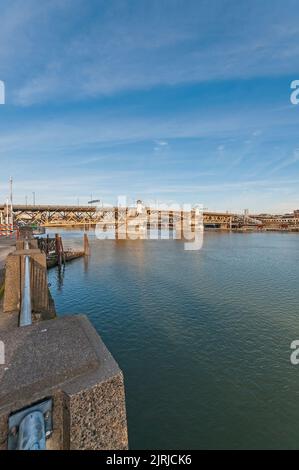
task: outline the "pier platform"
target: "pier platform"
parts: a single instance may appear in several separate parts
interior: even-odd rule
[[[70,316],[42,322],[23,328],[11,329],[1,333],[1,338],[5,345],[5,365],[0,365],[0,449],[5,449],[7,445],[7,423],[9,415],[16,409],[21,409],[31,403],[36,403],[50,396],[53,401],[53,428],[51,436],[47,442],[47,449],[127,449],[127,432],[123,376],[121,371],[95,330],[85,316]]]

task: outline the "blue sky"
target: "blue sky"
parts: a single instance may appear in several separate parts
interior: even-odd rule
[[[0,78],[6,84],[6,104],[0,106],[0,197],[2,201],[7,197],[9,176],[13,175],[15,200],[23,204],[27,194],[29,203],[35,190],[37,203],[55,203],[86,204],[91,196],[113,203],[119,195],[127,195],[129,199],[157,200],[166,202],[199,203],[212,210],[227,210],[240,211],[246,208],[256,212],[287,212],[299,207],[299,107],[290,103],[290,82],[299,78],[299,20],[298,3],[294,0],[233,0],[104,0],[0,0],[1,19],[0,36]]]

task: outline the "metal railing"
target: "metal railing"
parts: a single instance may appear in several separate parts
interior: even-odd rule
[[[16,412],[9,417],[8,450],[46,450],[46,438],[50,436],[53,430],[52,415],[52,408],[53,404],[51,398],[47,398],[41,402],[34,404],[29,407]]]
[[[45,418],[42,412],[39,410],[30,408],[32,409],[28,409],[28,413],[23,416],[18,427],[18,434],[16,442],[16,450],[46,450],[46,429]],[[24,281],[23,285],[21,305],[19,325],[20,327],[27,326],[32,324],[32,312],[31,289],[31,260],[30,255],[24,255]],[[29,243],[26,239],[24,243],[24,249],[29,250]]]
[[[22,294],[20,318],[19,326],[26,326],[32,324],[32,318],[31,295],[31,278],[30,280],[31,263],[30,256],[25,254],[24,261],[24,280]],[[29,249],[29,244],[28,240],[25,240],[24,245],[24,249],[27,250]]]
[[[9,238],[7,237],[19,239],[19,230],[18,226],[11,224],[0,224],[0,237],[4,237]]]
[[[19,426],[18,441],[17,446],[17,450],[46,450],[46,436],[44,416],[41,411],[34,411],[29,413],[24,417]]]
[[[24,260],[24,279],[22,295],[21,308],[19,326],[26,326],[32,324],[32,319],[31,286],[30,271],[31,264],[31,260],[29,255],[25,255]]]

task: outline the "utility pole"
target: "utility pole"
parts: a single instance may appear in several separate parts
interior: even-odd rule
[[[10,177],[10,223],[13,229],[13,179],[14,178]]]
[[[6,223],[8,229],[9,221],[9,200],[7,197],[6,202]]]
[[[25,199],[25,204],[27,208],[28,202],[28,197],[26,194]]]
[[[33,200],[33,206],[35,206],[35,192],[32,192]]]

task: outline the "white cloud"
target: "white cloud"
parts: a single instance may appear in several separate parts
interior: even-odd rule
[[[168,142],[164,141],[156,141],[156,144],[162,147],[167,146],[168,146]]]
[[[169,145],[168,142],[160,140],[156,141],[155,142],[156,146],[155,144],[154,150],[156,153],[160,153],[167,149]]]

